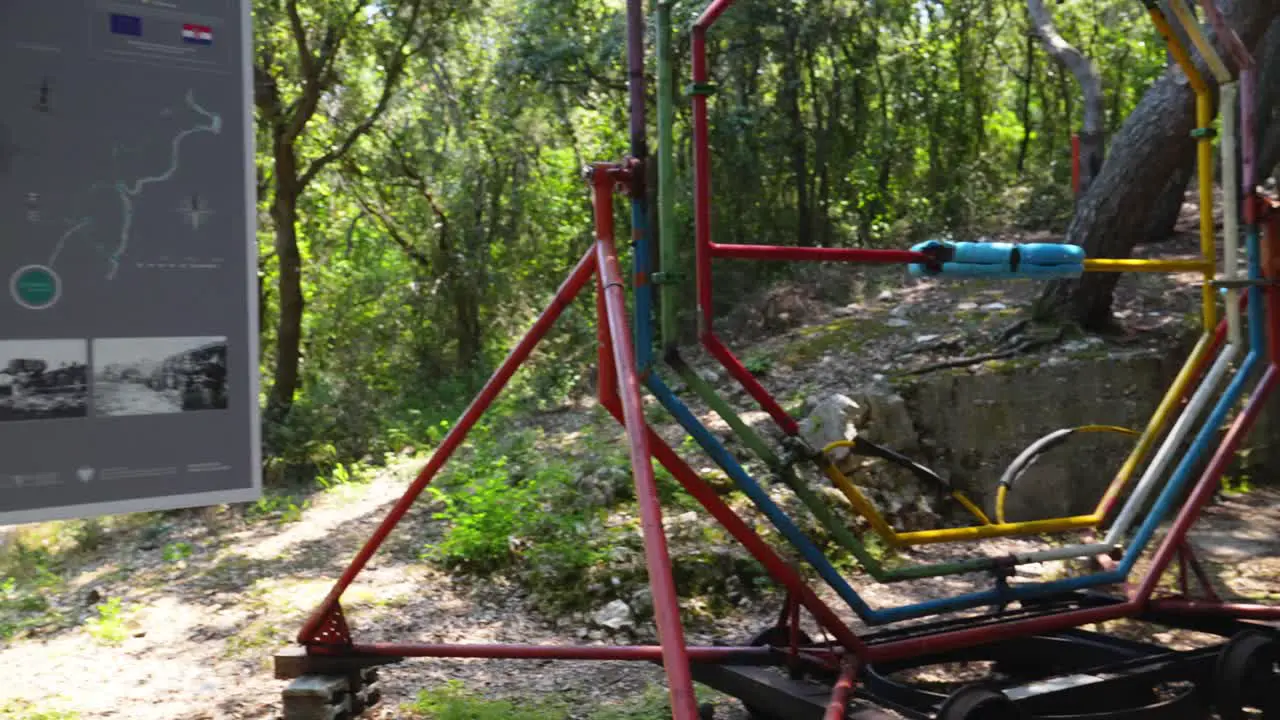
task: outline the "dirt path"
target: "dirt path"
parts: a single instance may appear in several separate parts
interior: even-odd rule
[[[143,720],[275,720],[284,683],[271,678],[271,652],[291,643],[295,632],[421,465],[417,460],[393,467],[369,482],[341,485],[318,495],[306,508],[284,508],[292,522],[244,521],[239,513],[211,510],[156,517],[156,524],[109,538],[93,560],[71,570],[64,585],[48,595],[53,621],[27,636],[0,645],[0,669],[19,681],[0,683],[0,717],[35,718],[35,710],[75,712],[61,717]],[[343,599],[348,617],[362,641],[612,643],[614,639],[591,640],[580,622],[549,623],[534,612],[517,587],[460,582],[420,559],[421,547],[441,533],[427,503],[421,501]],[[579,698],[584,709],[610,698],[634,696],[663,678],[660,669],[649,664],[431,660],[384,668],[384,702],[370,718],[406,718],[401,706],[423,689],[454,679],[490,696]],[[1002,308],[1025,303],[1029,291],[1021,285],[947,287],[922,284],[890,293],[889,300],[850,304],[844,313],[887,313],[905,308],[893,334],[881,333],[863,348],[843,349],[813,342],[801,344],[797,364],[812,369],[775,376],[775,390],[795,392],[826,372],[824,365],[840,364],[842,386],[954,328],[954,310],[969,305],[993,308],[983,328],[991,332],[1008,323]],[[1280,490],[1265,488],[1219,499],[1195,534],[1221,590],[1261,601],[1280,597]],[[985,585],[987,579],[967,575],[883,586],[855,577],[851,580],[872,607],[882,608],[969,591]],[[1140,278],[1119,291],[1120,315],[1135,318],[1168,318],[1193,302],[1191,290]],[[779,599],[774,597],[741,606],[688,638],[691,643],[740,642],[774,619]],[[925,547],[908,553],[913,562],[930,562],[972,556],[974,545]],[[994,554],[1044,547],[1039,539],[1005,539],[985,543],[976,551]],[[1122,629],[1179,647],[1204,641],[1195,635],[1126,627]],[[762,355],[775,356],[797,339],[783,327],[764,329],[776,337],[754,346]],[[584,428],[585,407],[564,414],[564,438]],[[1027,579],[1046,578],[1059,571],[1052,566],[1022,569]],[[739,720],[742,712],[728,704],[717,718]],[[662,432],[675,447],[684,434],[667,426]],[[727,430],[721,421],[708,417],[703,421],[715,431]],[[843,604],[823,587],[821,593],[834,608]],[[764,422],[761,413],[743,413],[747,423]],[[1162,336],[1157,332],[1139,337],[1154,343]],[[753,316],[779,315],[766,306]],[[1177,254],[1178,241],[1159,249]]]
[[[270,677],[269,656],[286,643],[384,512],[399,495],[417,464],[407,463],[366,484],[342,486],[318,497],[299,522],[235,527],[206,513],[195,513],[163,530],[162,540],[135,550],[123,545],[73,578],[55,602],[80,621],[74,627],[11,643],[0,649],[0,667],[20,669],[21,682],[0,683],[0,709],[25,706],[78,712],[80,718],[128,718],[132,720],[275,719],[283,683]],[[455,581],[417,559],[417,549],[434,534],[429,508],[421,504],[345,597],[349,616],[362,639],[480,642],[582,643],[576,628],[555,629],[536,618],[513,587],[474,588]],[[662,677],[658,668],[645,664],[608,664],[432,660],[384,669],[385,701],[372,718],[406,717],[398,708],[421,690],[457,678],[473,689],[496,696],[572,696],[595,701],[637,694]],[[1280,597],[1280,491],[1261,489],[1217,502],[1196,538],[1224,588],[1249,597]],[[882,607],[975,587],[972,578],[948,578],[904,585],[859,584],[872,606]],[[741,639],[771,620],[773,608],[762,602],[720,622],[715,629],[690,636],[691,643]],[[117,597],[122,608],[117,621],[92,623],[91,599],[101,608]],[[922,559],[941,559],[970,551],[939,546],[920,553]],[[191,547],[188,558],[165,561],[163,553],[183,542]],[[1034,545],[1033,540],[1005,540],[988,552]],[[1165,632],[1159,639],[1176,644],[1183,639]],[[740,717],[727,706],[720,718]]]

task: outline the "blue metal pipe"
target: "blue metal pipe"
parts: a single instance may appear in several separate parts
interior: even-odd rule
[[[1256,332],[1252,332],[1255,345],[1182,459],[1132,543],[1128,544],[1124,558],[1115,570],[1052,582],[1022,585],[1016,587],[998,586],[991,589],[886,609],[872,609],[829,562],[825,556],[739,464],[719,441],[674,394],[656,373],[649,371],[644,383],[664,407],[703,449],[728,475],[833,590],[868,624],[877,625],[989,605],[1003,604],[1016,599],[1031,599],[1124,581],[1160,524],[1171,509],[1196,464],[1205,451],[1211,448],[1218,430],[1238,400],[1257,358]],[[651,307],[652,288],[642,287],[636,290],[636,312],[638,316]],[[1262,304],[1251,297],[1250,310],[1251,330],[1263,326],[1253,317]],[[645,263],[645,242],[639,239],[635,247],[636,264]],[[638,346],[646,349],[636,351],[652,358],[651,346]],[[637,325],[651,317],[637,316]]]
[[[650,279],[649,231],[643,198],[632,200],[633,246],[633,268],[636,277],[644,279],[634,288],[635,340],[636,362],[646,386],[681,426],[749,498],[833,590],[868,624],[878,625],[949,612],[1071,592],[1092,587],[1123,582],[1172,507],[1200,457],[1211,447],[1219,429],[1240,397],[1257,360],[1259,349],[1264,347],[1261,292],[1255,287],[1250,289],[1249,319],[1251,348],[1242,365],[1172,475],[1132,542],[1127,545],[1123,560],[1115,570],[1065,580],[1008,587],[1001,584],[991,589],[886,609],[871,609],[808,536],[794,523],[653,370],[653,288]],[[1248,235],[1249,277],[1261,277],[1256,228],[1251,228]]]
[[[635,288],[633,295],[634,311],[633,331],[637,370],[643,376],[650,371],[653,359],[653,318],[652,314],[653,296],[649,250],[649,230],[647,220],[647,208],[643,198],[633,198],[631,205],[631,219],[633,231],[632,262],[634,277],[644,279]]]
[[[1255,285],[1249,288],[1249,303],[1247,314],[1250,342],[1254,352],[1263,353],[1266,346],[1265,315],[1263,306],[1264,302],[1264,294],[1261,288]],[[1255,280],[1262,278],[1260,239],[1257,224],[1247,226],[1246,237],[1246,245],[1248,265],[1248,277]],[[1280,321],[1276,318],[1271,318],[1273,322]]]

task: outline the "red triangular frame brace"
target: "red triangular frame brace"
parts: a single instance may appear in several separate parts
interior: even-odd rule
[[[770,647],[686,646],[661,516],[652,463],[655,458],[802,604],[845,650],[861,656],[866,647],[834,611],[814,594],[798,573],[756,534],[645,422],[630,333],[626,318],[625,291],[616,252],[613,205],[616,187],[627,185],[631,164],[596,163],[587,170],[595,215],[595,241],[562,283],[550,303],[486,383],[411,484],[370,536],[296,637],[310,655],[332,656],[526,658],[597,660],[640,660],[661,662],[667,675],[673,719],[696,720],[698,716],[689,662],[760,663],[774,651]],[[340,606],[340,598],[523,363],[561,315],[594,277],[596,294],[600,402],[626,429],[641,518],[647,567],[660,646],[546,646],[503,644],[437,644],[355,643]],[[809,659],[829,663],[834,671],[843,668],[837,653]]]

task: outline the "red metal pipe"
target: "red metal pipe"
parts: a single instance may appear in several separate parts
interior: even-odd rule
[[[1215,601],[1222,600],[1213,586],[1208,574],[1196,555],[1193,548],[1188,541],[1183,544],[1180,554],[1186,567],[1194,574],[1202,589],[1209,599]],[[1189,595],[1185,590],[1184,594]],[[1186,569],[1183,570],[1185,576]]]
[[[648,428],[649,446],[654,458],[660,462],[693,498],[701,504],[765,569],[777,581],[811,613],[820,625],[834,636],[837,642],[854,654],[863,654],[866,646],[831,608],[815,594],[795,568],[784,560],[731,508],[718,495],[660,436]],[[601,402],[619,423],[625,423],[625,417],[615,388],[611,395],[602,397]],[[612,346],[611,338],[606,334],[602,341]]]
[[[663,529],[661,508],[656,485],[629,329],[627,325],[624,287],[614,245],[613,186],[622,177],[609,166],[596,165],[592,176],[596,239],[597,268],[603,284],[608,324],[635,484],[657,631],[662,645],[662,661],[667,675],[673,716],[677,720],[696,720],[698,712],[669,554]]]
[[[1131,600],[1109,606],[1082,609],[984,627],[977,627],[889,642],[869,647],[866,654],[866,663],[888,662],[957,649],[970,648],[1000,641],[1072,628],[1133,615],[1137,606]]]
[[[1263,223],[1262,251],[1262,269],[1264,278],[1273,282],[1280,279],[1280,215],[1273,206],[1266,216]],[[1266,312],[1268,323],[1268,349],[1270,361],[1274,364],[1280,363],[1280,288],[1269,284],[1264,290],[1266,302]]]
[[[1237,71],[1241,72],[1254,66],[1254,61],[1248,50],[1240,38],[1230,27],[1213,0],[1200,0],[1200,4],[1209,18],[1217,39],[1225,45],[1229,55],[1233,58]]]
[[[352,645],[349,652],[366,655],[397,657],[474,658],[495,659],[663,661],[663,646],[551,646],[508,644],[480,644],[372,643]],[[736,660],[759,662],[769,657],[773,650],[767,647],[699,646],[686,648],[689,659],[698,662],[726,662]]]
[[[1137,597],[1139,604],[1145,604],[1151,597],[1160,578],[1160,573],[1168,565],[1179,545],[1184,542],[1188,532],[1207,503],[1218,489],[1218,479],[1233,459],[1237,449],[1244,439],[1264,407],[1265,401],[1277,379],[1277,365],[1269,365],[1243,410],[1233,422],[1195,488],[1185,501],[1182,508],[1161,545],[1154,555],[1151,568],[1142,581]]]
[[[703,12],[696,21],[694,25],[694,30],[704,30],[716,21],[720,15],[732,5],[735,0],[714,0]]]
[[[788,436],[796,436],[799,432],[798,423],[784,410],[767,390],[721,341],[712,333],[703,334],[702,341],[706,348],[748,392],[773,419]]]
[[[516,371],[554,324],[563,311],[576,297],[591,277],[596,267],[596,257],[592,249],[585,253],[560,287],[551,301],[529,330],[509,353],[438,447],[422,470],[350,563],[318,608],[311,614],[298,633],[297,642],[307,644],[315,640],[318,631],[329,614],[336,609],[340,597],[459,445]]]
[[[836,683],[833,688],[831,699],[824,715],[824,720],[841,720],[845,719],[850,694],[854,686],[858,668],[856,659],[846,658]]]
[[[1255,604],[1197,600],[1182,598],[1160,598],[1149,600],[1148,607],[1154,611],[1164,611],[1189,614],[1227,616],[1242,619],[1271,621],[1269,620],[1280,620],[1280,606],[1270,606]]]
[[[868,648],[865,662],[886,662],[1050,632],[1142,614],[1150,602],[1157,583],[1170,564],[1177,546],[1185,540],[1188,530],[1199,516],[1204,504],[1216,490],[1220,476],[1240,443],[1257,418],[1277,377],[1277,368],[1273,364],[1267,370],[1244,410],[1233,422],[1213,459],[1203,472],[1188,499],[1183,505],[1136,591],[1130,590],[1126,601],[1107,606],[1087,608],[990,626],[967,629],[876,645]]]
[[[782,246],[762,245],[725,244],[714,243],[710,245],[712,257],[777,261],[855,262],[865,264],[899,264],[925,262],[929,258],[923,253],[907,250]]]
[[[602,405],[607,405],[610,401],[618,400],[616,369],[614,365],[608,327],[604,285],[597,273],[596,293],[597,355],[597,396]]]
[[[1179,567],[1179,576],[1178,580],[1180,593],[1184,595],[1189,595],[1189,578],[1190,572],[1188,565],[1184,543],[1177,551],[1177,555]]]

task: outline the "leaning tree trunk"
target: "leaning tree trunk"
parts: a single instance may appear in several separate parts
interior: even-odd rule
[[[1189,138],[1180,144],[1181,157],[1175,170],[1161,191],[1148,218],[1146,226],[1140,237],[1140,242],[1155,243],[1165,241],[1172,235],[1186,198],[1186,192],[1196,169],[1195,160],[1194,143]]]
[[[1260,185],[1270,175],[1275,174],[1280,163],[1280,20],[1272,22],[1256,53],[1255,66],[1261,70],[1257,80],[1257,123],[1255,128],[1257,147],[1257,181]]]
[[[1081,87],[1083,102],[1082,126],[1079,133],[1080,147],[1080,194],[1085,193],[1102,166],[1105,150],[1104,121],[1104,98],[1100,73],[1088,57],[1068,43],[1056,30],[1050,11],[1046,8],[1042,0],[1028,0],[1027,4],[1032,31],[1039,39],[1050,57],[1062,67],[1072,73]]]
[[[1090,257],[1126,258],[1142,235],[1162,191],[1178,168],[1188,136],[1195,125],[1194,94],[1181,70],[1172,67],[1150,88],[1117,133],[1112,144],[1109,158],[1077,206],[1076,213],[1068,228],[1066,242],[1083,246]],[[1091,330],[1108,330],[1114,326],[1110,308],[1119,273],[1088,273],[1078,280],[1050,282],[1036,304],[1035,313],[1038,320],[1064,316]],[[1235,0],[1222,8],[1227,21],[1248,48],[1255,48],[1280,9],[1276,0]],[[1216,88],[1201,60],[1196,67],[1207,80],[1216,104]],[[1216,47],[1222,47],[1210,29],[1209,34]]]

